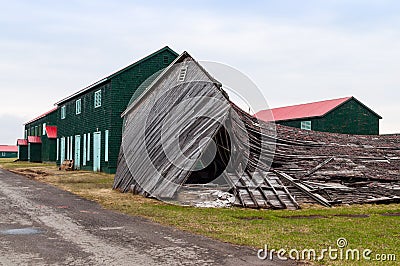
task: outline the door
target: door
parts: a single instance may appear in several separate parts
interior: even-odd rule
[[[60,164],[62,164],[64,162],[65,158],[65,137],[63,137],[62,139],[61,137],[60,152]]]
[[[80,135],[76,135],[75,138],[75,147],[74,162],[74,166],[75,170],[79,170],[81,165],[80,160],[81,162],[80,156],[81,150],[80,152],[81,146],[81,137]]]
[[[101,149],[101,132],[95,132],[93,135],[93,171],[100,171],[100,167]]]

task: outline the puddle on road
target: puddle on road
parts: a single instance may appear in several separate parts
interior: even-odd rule
[[[0,234],[3,235],[30,235],[43,233],[44,232],[40,229],[34,228],[19,228],[21,229],[16,229],[0,230]]]

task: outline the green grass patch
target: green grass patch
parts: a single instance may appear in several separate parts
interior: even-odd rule
[[[54,164],[48,163],[32,163],[24,161],[17,161],[17,159],[15,158],[0,158],[0,167],[1,167],[5,169],[27,168],[47,167],[54,166]]]
[[[155,222],[170,226],[230,243],[258,248],[262,248],[266,244],[271,248],[278,249],[283,248],[287,250],[294,249],[300,250],[313,248],[318,251],[329,246],[336,248],[336,240],[341,237],[346,238],[349,244],[347,248],[363,250],[367,248],[373,250],[373,254],[380,253],[395,254],[400,261],[400,215],[400,204],[378,205],[356,205],[327,208],[315,205],[305,206],[300,210],[260,210],[237,208],[226,208],[222,209],[186,207],[171,205],[155,200],[136,195],[120,193],[111,189],[113,181],[113,175],[81,171],[70,172],[58,171],[55,166],[42,165],[37,165],[39,171],[46,171],[48,175],[37,179],[49,183],[99,203],[105,208],[136,216],[142,216]],[[344,263],[348,265],[375,265],[379,262],[354,261]],[[312,262],[318,264],[343,265],[344,261],[334,261],[327,260],[320,262]],[[7,163],[2,167],[23,170],[20,165],[16,167]],[[379,263],[385,265],[396,265],[396,262]]]

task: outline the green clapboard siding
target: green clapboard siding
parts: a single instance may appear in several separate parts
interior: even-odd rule
[[[16,158],[18,157],[18,153],[16,152],[0,152],[0,158]]]
[[[326,132],[347,134],[370,135],[379,135],[379,117],[374,113],[356,100],[355,99],[351,99],[325,115],[322,117],[298,119],[287,121],[277,121],[278,124],[299,128],[301,128],[301,121],[311,121],[312,125],[312,130]]]
[[[80,161],[81,169],[88,170],[93,170],[93,136],[95,132],[101,131],[101,171],[111,173],[115,173],[122,136],[122,128],[123,120],[120,115],[126,108],[132,96],[140,85],[149,77],[153,74],[169,65],[178,55],[169,48],[165,47],[149,56],[110,76],[105,80],[97,84],[88,90],[71,98],[64,102],[60,102],[57,114],[58,138],[67,137],[73,137],[73,151],[76,151],[75,142],[75,135],[81,135],[80,152]],[[90,149],[90,159],[83,162],[84,138],[90,132],[90,147],[87,142],[86,149]],[[107,129],[109,133],[108,150],[108,161],[105,161],[105,132]],[[101,106],[96,108],[94,103],[95,99],[95,93],[101,90]],[[81,113],[76,115],[76,100],[81,99]],[[66,115],[65,119],[61,119],[61,108],[63,105],[66,109]],[[61,157],[60,155],[57,163],[59,166]],[[68,150],[66,146],[65,154]],[[64,158],[68,158],[66,153]]]
[[[19,150],[18,159],[21,161],[28,161],[28,147],[27,145],[25,146],[19,146]]]
[[[32,143],[30,143],[28,144],[29,148],[29,161],[32,162],[42,162],[42,144]]]
[[[57,126],[57,110],[56,110],[37,120],[25,125],[25,129],[28,136],[40,136],[42,141],[40,153],[40,161],[49,162],[56,162],[56,139],[48,139],[47,135],[43,135],[43,128],[44,122],[48,126]],[[34,158],[36,158],[36,154],[33,154]],[[36,151],[37,153],[37,149],[33,149]],[[20,160],[24,160],[21,157]],[[33,151],[31,151],[31,156],[32,154]]]

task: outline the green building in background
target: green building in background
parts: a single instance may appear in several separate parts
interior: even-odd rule
[[[14,145],[0,145],[0,158],[17,158],[18,156],[18,147]]]
[[[25,124],[25,130],[24,134],[27,141],[28,149],[28,160],[34,162],[56,162],[56,150],[57,128],[57,108],[54,108],[49,111],[45,113],[26,123]],[[21,145],[18,145],[20,150],[20,160],[24,160],[24,150],[23,146],[24,142],[21,141]],[[38,151],[40,146],[40,152]]]
[[[299,128],[306,130],[310,130],[335,133],[365,135],[379,135],[379,121],[382,117],[354,97],[347,97],[336,99],[316,102],[283,107],[265,110],[258,112],[255,116],[260,119],[266,121],[275,121],[275,123],[287,126]]]

